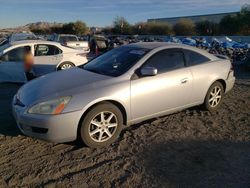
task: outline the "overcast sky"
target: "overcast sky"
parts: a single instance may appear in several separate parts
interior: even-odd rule
[[[86,22],[88,26],[104,26],[111,25],[113,20],[117,16],[124,16],[129,22],[134,23],[140,21],[145,21],[149,18],[170,17],[205,14],[230,12],[235,11],[239,11],[242,5],[246,3],[250,3],[250,0],[85,0],[11,0],[0,0],[0,28],[12,27],[22,25],[33,22],[43,21],[54,22],[63,22],[61,23],[72,21],[81,20]]]

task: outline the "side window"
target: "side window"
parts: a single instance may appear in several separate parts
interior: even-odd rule
[[[159,74],[162,73],[180,68],[184,67],[184,57],[182,51],[169,49],[167,50],[163,50],[151,56],[143,66],[147,66],[156,68],[157,69]]]
[[[188,66],[198,65],[206,62],[210,61],[210,59],[196,52],[189,50],[184,50],[185,55]]]
[[[64,43],[68,41],[68,37],[66,36],[60,36],[59,38],[59,42],[62,43]]]
[[[77,38],[78,37],[70,36],[68,37],[68,41],[78,41]]]
[[[37,45],[35,45],[35,56],[50,56],[57,55],[62,53],[61,49],[60,49],[57,47],[53,45],[41,44]]]
[[[11,50],[0,57],[0,60],[6,62],[22,62],[24,57],[24,53],[27,51],[30,51],[31,49],[31,47],[29,46],[21,46],[23,47],[19,47]]]

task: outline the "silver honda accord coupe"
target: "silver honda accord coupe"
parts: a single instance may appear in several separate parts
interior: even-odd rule
[[[186,45],[166,43],[137,43],[120,47],[112,50],[92,60],[80,68],[73,68],[65,71],[61,71],[43,76],[28,83],[21,87],[13,99],[13,113],[19,128],[23,134],[33,137],[47,140],[55,142],[66,142],[75,140],[79,137],[88,147],[98,147],[107,145],[113,142],[118,136],[124,126],[134,124],[148,119],[165,115],[187,108],[203,104],[206,110],[213,111],[219,107],[225,93],[232,89],[235,79],[231,63],[228,59],[223,59],[210,54],[206,52]]]

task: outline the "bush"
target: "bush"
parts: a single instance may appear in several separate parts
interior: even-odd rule
[[[63,26],[58,26],[44,27],[40,28],[35,26],[31,26],[30,29],[33,33],[46,34],[58,33],[59,34],[63,33],[65,34],[69,34],[82,35],[87,33],[88,29],[85,23],[81,21],[75,21],[77,22],[72,22],[61,25]]]
[[[86,33],[88,29],[85,23],[81,21],[76,21],[73,26],[73,28],[74,34],[79,35],[77,36],[82,35],[86,34]]]
[[[172,32],[172,30],[169,24],[167,23],[148,23],[144,26],[146,27],[145,31],[146,30],[145,34],[154,35],[170,35]]]
[[[232,35],[236,34],[239,30],[239,24],[240,24],[238,19],[237,17],[239,16],[232,16],[228,15],[230,16],[226,16],[223,18],[222,19],[220,23],[220,34]]]
[[[250,35],[250,5],[244,5],[242,8],[240,13],[234,16],[226,16],[221,20],[220,25],[220,32],[221,34],[232,35]]]
[[[207,21],[203,21],[196,23],[196,31],[198,35],[218,35],[219,33],[219,24],[212,22],[205,20]]]
[[[194,35],[195,33],[195,25],[193,21],[189,19],[182,19],[174,25],[173,29],[176,35],[183,36]]]

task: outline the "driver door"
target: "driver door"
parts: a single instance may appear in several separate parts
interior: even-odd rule
[[[31,49],[30,48],[30,46],[21,46],[23,47],[18,47],[11,50],[7,52],[0,57],[0,82],[16,82],[23,83],[27,81],[24,71],[23,60],[24,53],[27,48]]]
[[[191,103],[191,99],[190,98],[192,90],[192,76],[191,72],[188,67],[185,67],[184,58],[182,51],[175,49],[167,49],[156,53],[147,60],[142,67],[147,66],[157,68],[158,74],[154,76],[148,76],[136,78],[131,80],[131,103],[132,119],[136,120],[139,119],[145,119],[159,115],[161,115],[169,111],[174,111],[178,109],[181,109]]]

